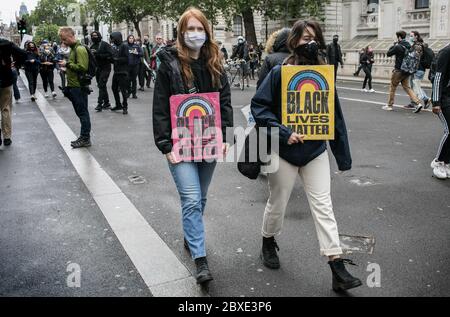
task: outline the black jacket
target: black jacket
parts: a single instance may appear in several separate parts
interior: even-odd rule
[[[394,45],[388,50],[387,54],[388,58],[395,55],[395,68],[396,70],[400,70],[405,54],[405,52],[411,48],[411,47],[410,43],[405,40],[402,40],[402,41]]]
[[[276,38],[273,45],[273,53],[269,54],[265,59],[261,67],[259,74],[259,78],[257,82],[257,88],[260,86],[264,79],[273,67],[277,65],[281,65],[285,59],[289,56],[290,52],[287,46],[287,39],[289,35],[289,29],[286,30],[279,33]]]
[[[251,110],[257,125],[261,127],[279,127],[280,142],[279,155],[288,162],[299,167],[304,166],[324,152],[326,149],[326,141],[306,141],[302,144],[300,143],[289,145],[287,143],[292,131],[281,123],[281,115],[282,111],[281,106],[281,66],[275,66],[261,85],[254,96],[251,101]],[[332,151],[336,159],[339,170],[347,170],[351,169],[352,162],[346,127],[337,92],[335,92],[335,139],[329,142]]]
[[[157,56],[161,60],[161,64],[158,70],[153,99],[153,131],[155,143],[160,151],[164,154],[171,152],[172,148],[171,132],[172,133],[169,96],[180,94],[187,94],[188,90],[185,85],[182,76],[177,51],[175,47],[165,47],[158,52]],[[231,95],[228,81],[225,71],[221,77],[221,89],[213,88],[211,76],[207,68],[204,59],[200,58],[191,64],[191,68],[194,76],[194,83],[199,93],[212,92],[220,92],[220,102],[221,116],[223,139],[225,143],[226,137],[226,127],[233,127],[233,110],[231,104]]]
[[[359,61],[363,66],[367,66],[373,64],[374,62],[374,57],[373,53],[364,53],[360,55],[360,61]]]
[[[0,39],[0,88],[5,88],[11,86],[13,83],[13,75],[11,67],[12,58],[16,64],[16,68],[19,68],[24,62],[26,58],[26,52],[18,47],[13,43],[9,41],[4,39]]]
[[[113,60],[114,53],[115,53],[113,49],[110,44],[104,41],[101,41],[97,43],[93,43],[90,47],[97,63],[98,68],[102,69],[106,69],[111,68],[111,64]]]
[[[441,108],[446,108],[450,107],[450,44],[445,47],[438,52],[437,58],[436,71],[433,83],[432,95],[433,105],[441,106]]]
[[[328,64],[333,65],[338,65],[339,63],[342,65],[343,65],[342,54],[340,45],[336,43],[331,43],[327,45],[327,47],[326,51],[328,60]]]
[[[249,61],[250,59],[248,50],[248,46],[246,42],[245,42],[241,44],[238,44],[235,48],[231,57],[229,58],[233,59],[237,58],[242,59],[246,61]]]
[[[128,47],[127,43],[124,43],[122,39],[122,34],[119,32],[113,32],[110,36],[113,42],[114,54],[113,58],[114,68],[114,74],[128,75]]]

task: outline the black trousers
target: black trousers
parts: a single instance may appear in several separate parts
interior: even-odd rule
[[[128,91],[129,95],[136,95],[137,87],[137,79],[139,68],[139,64],[135,64],[137,65],[129,65],[128,68],[129,71],[128,72],[129,86]]]
[[[40,70],[40,74],[43,82],[43,87],[45,92],[47,92],[48,88],[49,85],[50,87],[50,89],[53,93],[54,89],[54,72],[53,70],[45,69],[44,68]]]
[[[339,67],[339,64],[335,64],[334,67],[335,82],[337,79],[337,71]]]
[[[445,98],[442,103],[441,107],[443,107],[441,113],[439,113],[439,117],[443,125],[444,129],[444,134],[441,140],[438,148],[438,152],[436,157],[438,161],[444,162],[446,164],[450,163],[450,125],[450,96]]]
[[[30,95],[34,95],[36,90],[38,73],[39,73],[38,69],[34,70],[26,70],[26,75],[28,82]]]
[[[372,90],[372,77],[371,73],[372,69],[372,64],[368,64],[370,65],[364,65],[362,66],[362,70],[363,70],[365,74],[364,82],[363,83],[363,87],[361,88],[365,89],[367,82],[370,90],[371,88]]]
[[[121,106],[127,108],[128,83],[128,78],[127,74],[116,74],[114,73],[112,80],[112,89],[115,101],[115,105],[120,107]],[[123,100],[121,104],[120,97],[120,92],[122,95]]]
[[[138,76],[139,80],[139,85],[141,88],[144,87],[145,83],[148,88],[150,88],[150,84],[151,76],[150,72],[145,65],[146,64],[141,63],[140,65],[139,63],[139,72]]]
[[[109,105],[109,98],[107,90],[107,84],[111,70],[111,66],[107,66],[97,68],[96,77],[97,85],[99,89],[98,101],[98,105]]]
[[[74,88],[68,87],[69,94],[68,96],[73,105],[76,114],[79,118],[81,126],[80,132],[80,136],[86,139],[90,138],[91,127],[91,123],[88,108],[88,96],[89,88],[85,87],[79,88]]]

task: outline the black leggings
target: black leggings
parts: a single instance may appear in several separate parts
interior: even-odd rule
[[[42,78],[44,91],[47,92],[48,85],[50,87],[52,93],[54,90],[54,73],[53,69],[51,70],[41,69],[40,73]]]
[[[438,161],[445,162],[445,164],[449,164],[450,162],[450,133],[449,129],[450,121],[450,108],[447,104],[443,104],[444,108],[443,108],[441,113],[439,113],[439,117],[443,125],[444,129],[444,134],[441,140],[438,148],[438,152],[436,157]],[[450,96],[447,101],[450,102]]]
[[[37,69],[35,70],[26,70],[26,75],[28,82],[30,95],[34,95],[36,90],[37,80],[38,75],[39,71]]]
[[[364,90],[368,81],[369,90],[370,89],[372,89],[372,77],[371,72],[372,68],[372,64],[368,65],[364,65],[362,68],[362,69],[365,73],[365,76],[363,84],[363,88]]]

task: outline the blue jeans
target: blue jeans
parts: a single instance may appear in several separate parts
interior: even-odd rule
[[[411,88],[412,86],[414,92],[419,98],[420,99],[424,101],[428,100],[429,98],[426,93],[422,88],[421,85],[421,81],[422,81],[424,77],[425,71],[419,70],[417,70],[411,77],[410,75],[411,84]]]
[[[207,199],[207,192],[216,166],[216,162],[209,163],[205,162],[182,162],[177,164],[173,164],[169,163],[169,168],[177,188],[180,198],[182,211],[184,235],[188,243],[190,249],[191,255],[193,259],[206,256],[205,243],[205,233],[203,221],[203,215]]]
[[[81,125],[80,136],[86,139],[90,139],[91,125],[90,118],[88,108],[88,88],[85,87],[81,88],[69,87],[69,98],[73,105],[76,115],[79,117]]]

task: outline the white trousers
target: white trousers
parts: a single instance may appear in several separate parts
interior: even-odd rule
[[[331,181],[329,159],[326,151],[305,166],[301,167],[296,166],[279,157],[279,169],[274,173],[267,174],[270,194],[265,210],[262,229],[262,236],[268,238],[276,235],[281,232],[286,208],[298,174],[302,180],[314,221],[320,247],[320,254],[325,256],[338,255],[342,254],[342,250],[340,246],[337,224],[334,216],[330,192],[330,185]]]

